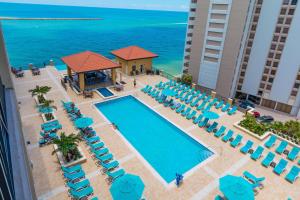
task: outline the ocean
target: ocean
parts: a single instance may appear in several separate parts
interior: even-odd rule
[[[97,52],[112,59],[110,51],[132,45],[136,45],[151,51],[160,56],[154,61],[154,67],[164,70],[171,74],[175,75],[182,72],[184,47],[188,13],[184,12],[158,11],[123,9],[99,8],[43,5],[4,3],[0,3],[0,16],[11,17],[36,17],[45,18],[49,17],[100,18],[103,20],[79,21],[58,21],[36,20],[29,21],[6,20],[2,20],[2,25],[4,32],[4,36],[11,66],[26,68],[30,62],[42,67],[43,63],[47,62],[52,58],[58,66],[62,64],[60,58],[64,56],[83,51],[89,50]]]

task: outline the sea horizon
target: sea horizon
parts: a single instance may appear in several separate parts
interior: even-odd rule
[[[173,75],[180,74],[182,70],[187,18],[188,14],[184,12],[174,11],[166,11],[114,8],[88,7],[53,5],[11,3],[0,3],[0,16],[5,17],[28,17],[32,18],[37,17],[53,18],[66,17],[98,17],[103,20],[89,21],[34,21],[2,20],[6,45],[10,63],[13,67],[21,67],[26,69],[30,62],[41,67],[52,58],[58,65],[62,64],[60,58],[64,56],[88,50],[94,51],[112,59],[114,57],[109,53],[113,50],[132,45],[136,45],[160,55],[154,62],[154,67],[161,69]]]

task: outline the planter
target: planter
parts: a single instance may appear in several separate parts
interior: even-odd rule
[[[235,127],[240,130],[245,132],[250,135],[260,140],[263,140],[271,134],[273,133],[271,132],[265,132],[263,135],[259,136],[259,135],[254,133],[243,127],[239,125],[240,121],[239,121],[235,123],[234,122],[234,127]]]
[[[73,165],[81,164],[86,162],[86,158],[83,153],[82,149],[79,147],[77,147],[79,152],[82,157],[81,158],[70,162],[66,162],[63,157],[62,153],[59,151],[56,152],[57,157],[61,165],[61,166],[66,167],[75,166]],[[58,148],[56,144],[53,145],[55,151],[56,149],[57,151],[57,147]]]
[[[34,99],[38,107],[39,106],[43,104],[39,102],[38,97],[39,96],[34,96]],[[47,99],[45,95],[41,95],[43,96],[45,100]]]
[[[53,119],[49,120],[47,120],[46,115],[47,114],[41,114],[41,116],[44,122],[48,122],[53,121],[57,119],[56,115],[55,115],[53,111],[52,113],[49,113],[52,115]]]

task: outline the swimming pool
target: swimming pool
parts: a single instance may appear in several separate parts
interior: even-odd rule
[[[105,88],[98,88],[97,90],[101,95],[103,98],[106,98],[114,96],[114,92],[113,94],[109,89]]]
[[[144,104],[134,97],[132,96],[127,96],[96,104],[95,105],[100,112],[105,115],[107,119],[117,125],[120,132],[125,138],[168,184],[175,179],[175,174],[179,173],[183,174],[213,155],[213,152],[189,136],[184,132]]]
[[[55,68],[59,71],[67,70],[67,66],[63,64],[61,65],[55,65]]]

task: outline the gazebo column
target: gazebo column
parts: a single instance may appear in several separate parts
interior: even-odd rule
[[[111,76],[113,84],[117,83],[116,82],[116,69],[114,68],[112,69],[111,70]]]
[[[71,68],[68,66],[67,67],[67,73],[70,79],[72,80],[73,79],[72,74]]]
[[[78,77],[79,81],[79,87],[81,91],[84,91],[85,87],[84,73],[79,73]]]

